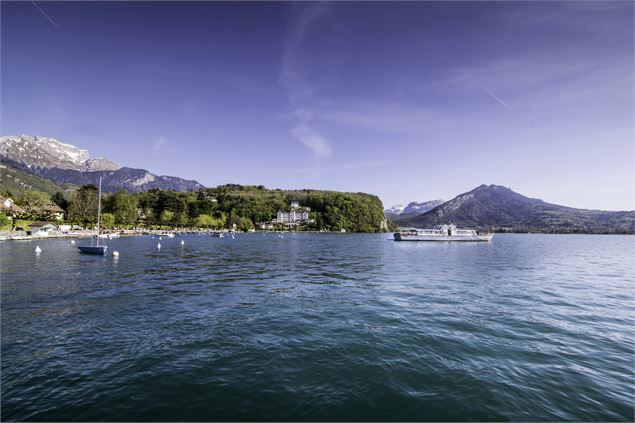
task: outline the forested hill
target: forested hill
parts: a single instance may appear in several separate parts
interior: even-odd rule
[[[309,207],[311,222],[307,222],[294,229],[358,232],[377,232],[386,230],[386,221],[383,214],[383,205],[377,196],[361,193],[351,193],[315,190],[290,190],[268,189],[262,186],[223,185],[215,188],[202,189],[196,192],[182,192],[154,189],[145,192],[131,193],[125,190],[112,194],[105,194],[102,202],[103,220],[105,227],[118,226],[146,226],[199,227],[216,229],[231,228],[235,225],[238,230],[251,230],[259,223],[270,222],[280,210],[289,210],[291,202],[299,202],[300,207]],[[56,202],[67,211],[67,220],[90,224],[97,214],[97,189],[91,185],[85,185]],[[289,229],[283,225],[275,225],[273,229],[281,230]]]
[[[217,208],[222,212],[248,218],[255,222],[269,221],[276,216],[278,210],[288,210],[291,202],[296,200],[302,206],[311,208],[310,216],[315,220],[313,227],[318,230],[331,230],[338,231],[343,229],[349,232],[377,232],[385,229],[385,221],[382,202],[377,196],[364,193],[353,193],[317,190],[291,190],[269,189],[262,186],[245,186],[230,184],[204,190],[208,196],[217,200]]]

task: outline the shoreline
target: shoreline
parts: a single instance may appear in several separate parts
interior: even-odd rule
[[[110,233],[102,233],[102,235],[115,235],[114,237],[105,239],[113,239],[126,237],[143,236],[147,236],[190,235],[236,234],[281,233],[294,233],[335,234],[344,235],[349,234],[377,234],[381,232],[348,232],[344,233],[336,231],[268,231],[242,232],[234,232],[226,230],[222,231],[200,230],[125,230],[123,231]],[[89,231],[73,232],[57,234],[42,235],[6,234],[6,230],[4,234],[0,233],[0,241],[28,241],[54,239],[77,239],[90,238],[96,236],[96,231]],[[629,236],[634,236],[635,234],[631,233],[574,233],[552,232],[495,232],[496,235],[602,235]],[[389,234],[393,233],[391,230],[383,234]]]

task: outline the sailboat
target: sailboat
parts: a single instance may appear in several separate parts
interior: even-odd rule
[[[101,185],[102,179],[100,175],[99,181],[98,202],[98,210],[97,231],[97,235],[91,239],[91,245],[82,245],[77,247],[81,253],[89,254],[102,255],[106,254],[107,246],[105,245],[100,245],[100,236],[99,238],[100,230],[101,208]]]

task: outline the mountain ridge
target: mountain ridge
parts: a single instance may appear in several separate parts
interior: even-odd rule
[[[18,136],[0,136],[0,157],[3,165],[16,170],[50,180],[58,184],[70,184],[74,185],[97,184],[99,176],[103,177],[103,192],[112,192],[124,189],[133,192],[146,191],[155,188],[182,191],[195,191],[205,187],[199,182],[172,176],[154,174],[144,169],[121,167],[106,158],[99,158],[91,159],[88,151],[69,144],[65,144],[56,139],[38,136],[22,135]]]
[[[435,200],[432,200],[420,202],[412,202],[408,203],[405,207],[400,204],[384,210],[387,217],[402,216],[413,214],[421,214],[443,203],[443,200],[439,199]]]
[[[530,198],[499,185],[487,185],[483,184],[470,191],[458,195],[452,199],[422,214],[404,216],[393,219],[398,224],[403,225],[428,227],[451,222],[460,226],[476,228],[491,224],[499,230],[506,230],[522,232],[624,233],[635,233],[635,211],[611,211],[580,209],[549,203],[539,199]]]

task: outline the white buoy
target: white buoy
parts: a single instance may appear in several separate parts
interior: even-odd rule
[[[184,240],[181,240],[181,245],[184,245],[185,244]]]
[[[114,258],[118,258],[119,256],[119,252],[117,251],[113,251],[113,256]]]
[[[40,247],[38,246],[36,246],[35,251],[36,253],[40,253],[42,251]]]
[[[161,245],[159,242],[157,245],[157,249],[161,249]]]
[[[159,240],[162,240],[162,237],[160,235]]]
[[[75,240],[71,240],[71,244],[75,244]]]

